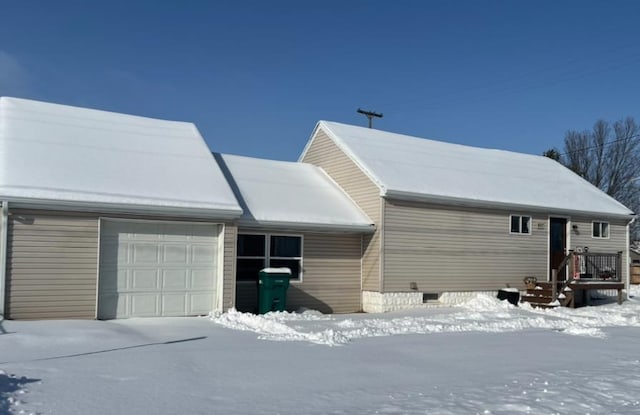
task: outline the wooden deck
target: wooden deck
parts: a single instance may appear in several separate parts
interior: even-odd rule
[[[521,301],[530,303],[533,306],[543,308],[552,308],[562,306],[573,308],[580,306],[589,305],[590,296],[588,291],[599,290],[617,290],[617,300],[618,304],[622,304],[623,299],[622,290],[626,287],[623,282],[604,280],[572,280],[569,282],[562,281],[557,283],[557,302],[553,298],[552,282],[540,282],[536,283],[534,288],[528,288],[526,293],[522,296]]]
[[[587,294],[592,290],[617,290],[617,300],[618,304],[622,304],[623,300],[623,296],[622,291],[625,287],[624,282],[610,281],[605,280],[599,281],[572,280],[567,286],[573,290],[573,295],[574,299],[573,303],[573,307],[575,307],[576,300],[580,304],[585,305],[589,305],[590,296]]]

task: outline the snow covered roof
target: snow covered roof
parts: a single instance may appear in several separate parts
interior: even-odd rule
[[[560,164],[546,157],[499,150],[479,148],[437,141],[333,122],[320,121],[308,144],[307,149],[318,129],[322,129],[362,170],[379,187],[381,196],[400,199],[419,200],[449,203],[541,209],[552,211],[580,212],[614,216],[628,216],[634,214],[629,209]]]
[[[259,159],[225,154],[216,154],[216,159],[227,176],[244,212],[239,224],[266,226],[284,226],[340,230],[373,231],[374,227],[372,222],[329,176],[319,167],[308,164]]]
[[[0,97],[0,199],[18,203],[41,204],[114,210],[138,211],[223,218],[240,216],[242,212],[229,186],[194,124],[162,120],[14,98]]]

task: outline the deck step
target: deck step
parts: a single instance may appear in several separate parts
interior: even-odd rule
[[[535,288],[528,288],[525,293],[521,298],[521,302],[528,302],[531,306],[539,308],[554,308],[560,306],[566,306],[570,304],[573,297],[573,292],[562,291],[563,282],[558,283],[556,291],[558,298],[559,305],[553,304],[553,285],[549,282],[537,282]]]

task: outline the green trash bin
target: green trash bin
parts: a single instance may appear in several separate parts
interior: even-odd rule
[[[286,307],[287,293],[291,276],[291,270],[288,268],[266,268],[259,271],[258,292],[258,308],[259,314],[264,314],[273,311],[285,311]]]

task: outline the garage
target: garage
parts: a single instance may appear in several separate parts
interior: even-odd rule
[[[220,277],[218,254],[218,237],[221,225],[177,222],[160,222],[102,219],[100,225],[98,319],[164,316],[185,316],[206,314],[215,309],[219,292],[218,285]]]

